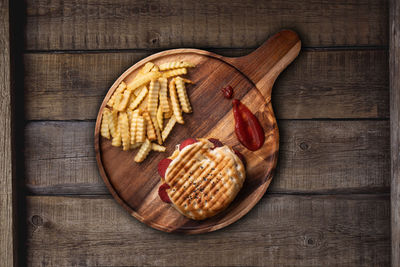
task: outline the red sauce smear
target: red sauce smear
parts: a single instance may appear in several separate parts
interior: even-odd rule
[[[166,190],[170,188],[170,186],[166,183],[162,184],[159,188],[158,193],[161,200],[166,203],[171,203],[171,201],[166,191]]]
[[[169,165],[172,161],[171,159],[167,158],[166,158],[162,160],[158,163],[158,171],[159,175],[163,178],[165,177],[165,173]]]
[[[212,150],[216,148],[217,147],[222,147],[223,145],[223,143],[219,141],[220,140],[213,138],[211,138],[207,140],[211,141],[210,142],[214,144],[214,148],[213,146]]]
[[[233,150],[234,152],[239,158],[242,162],[245,168],[246,168],[247,163],[245,158],[238,150],[234,149]]]
[[[235,132],[240,142],[247,148],[252,151],[259,149],[263,144],[265,140],[265,135],[263,130],[258,120],[250,110],[243,104],[237,99],[234,99],[232,103],[233,103],[233,111],[235,122]]]
[[[180,151],[185,147],[189,145],[193,144],[197,142],[197,140],[193,138],[189,138],[185,140],[180,144],[179,149]]]
[[[230,99],[232,98],[233,92],[233,88],[229,85],[221,89],[222,92],[225,98]]]

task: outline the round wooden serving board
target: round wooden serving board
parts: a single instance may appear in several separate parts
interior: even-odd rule
[[[222,228],[236,221],[247,213],[263,196],[272,179],[273,172],[277,164],[279,144],[279,133],[271,102],[271,90],[276,78],[297,56],[301,47],[301,43],[296,33],[287,29],[276,34],[251,54],[237,58],[228,58],[206,51],[194,49],[178,49],[161,52],[148,57],[135,64],[117,79],[108,92],[99,111],[95,128],[95,147],[97,161],[102,178],[115,199],[133,216],[152,227],[167,232],[183,232],[189,234],[209,232]],[[100,137],[100,129],[101,115],[107,102],[121,81],[129,82],[146,62],[150,61],[157,64],[180,60],[195,63],[197,67],[189,69],[186,77],[194,81],[195,85],[187,85],[188,94],[193,108],[193,113],[184,115],[185,125],[177,124],[164,144],[167,148],[166,153],[153,152],[140,164],[133,162],[137,150],[124,151],[120,148],[111,146],[111,141]],[[190,220],[183,216],[170,205],[162,202],[158,196],[158,189],[160,185],[160,178],[157,171],[157,165],[160,160],[172,154],[176,144],[189,137],[216,138],[239,151],[245,156],[247,163],[246,180],[239,194],[227,209],[214,217],[201,221]],[[252,152],[240,144],[234,132],[234,121],[232,109],[232,101],[224,98],[220,89],[230,84],[234,89],[234,98],[240,99],[258,118],[265,132],[265,142],[261,149]]]

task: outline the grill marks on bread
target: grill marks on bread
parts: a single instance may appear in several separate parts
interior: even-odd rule
[[[245,177],[244,167],[242,163],[232,150],[227,147],[223,147],[212,150],[213,144],[206,139],[200,139],[198,142],[183,149],[175,160],[171,164],[166,173],[165,180],[171,187],[167,192],[173,204],[181,213],[190,218],[195,219],[202,219],[213,216],[218,212],[226,208],[234,198],[242,187]]]

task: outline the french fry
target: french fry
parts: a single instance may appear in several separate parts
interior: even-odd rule
[[[139,150],[134,159],[135,162],[142,162],[147,156],[151,150],[152,147],[150,142],[147,138],[144,143],[141,146]]]
[[[152,71],[142,75],[128,84],[127,87],[130,90],[134,90],[137,88],[146,84],[152,80],[154,80],[158,79],[161,75],[161,73],[156,71]]]
[[[164,113],[164,118],[169,118],[173,115],[172,104],[170,98],[168,98],[169,112]]]
[[[143,100],[139,105],[137,108],[141,110],[147,110],[147,106],[149,95],[147,94],[145,98]]]
[[[126,112],[121,112],[118,117],[118,124],[122,141],[122,146],[124,151],[125,151],[129,150],[130,146],[130,135],[129,126],[128,117]]]
[[[130,146],[131,149],[135,149],[141,146],[143,143],[138,142],[136,143],[135,144]]]
[[[185,83],[194,84],[194,82],[188,79],[181,77],[180,77],[183,81]]]
[[[159,144],[162,144],[162,139],[160,131],[156,117],[157,117],[157,113],[158,97],[160,88],[160,84],[158,80],[153,80],[150,82],[149,89],[149,93],[147,105],[147,110],[149,114],[155,130],[157,139]]]
[[[114,92],[113,94],[107,103],[107,104],[109,107],[113,107],[114,105],[116,95],[121,93],[126,89],[126,85],[125,82],[122,81],[115,91]]]
[[[152,71],[158,71],[156,72],[160,71],[159,67],[156,65],[155,64],[151,70]]]
[[[100,130],[101,136],[105,138],[110,139],[111,137],[109,127],[109,117],[111,112],[108,108],[104,108],[102,116],[102,118]]]
[[[189,100],[185,86],[185,84],[182,79],[183,78],[178,77],[176,78],[175,79],[176,88],[177,90],[179,99],[182,109],[182,111],[186,113],[190,113],[192,112],[192,108],[190,104]]]
[[[147,88],[145,86],[140,93],[134,100],[135,101],[131,102],[128,108],[130,110],[134,110],[143,100],[146,96],[148,92]]]
[[[155,65],[155,64],[151,62],[147,62],[138,73],[136,77],[135,78],[146,73],[150,72]]]
[[[125,90],[119,103],[116,109],[120,111],[125,111],[130,99],[132,94],[132,90]]]
[[[164,129],[162,133],[162,137],[163,141],[165,141],[172,130],[177,121],[176,120],[175,116],[173,115],[172,115],[168,122],[164,128]]]
[[[168,83],[167,78],[161,77],[163,78],[159,78],[160,88],[159,98],[160,106],[162,107],[162,111],[165,113],[170,111],[170,106],[169,108],[167,93],[168,88]]]
[[[132,110],[127,110],[126,112],[128,116],[129,126],[131,124],[133,112]]]
[[[140,87],[139,87],[133,91],[135,96],[138,96],[143,89],[146,88],[146,89],[148,88],[144,85]]]
[[[185,124],[184,123],[182,115],[182,111],[179,104],[178,97],[176,91],[175,85],[175,81],[176,80],[172,79],[169,84],[169,91],[171,99],[172,105],[173,113],[175,116],[177,122],[181,124]]]
[[[110,132],[112,137],[113,137],[117,136],[118,122],[118,111],[116,110],[112,110],[114,111],[110,112],[108,121],[109,125]]]
[[[129,110],[126,111],[128,118],[128,127],[130,136],[130,140],[132,137],[131,129],[132,123],[133,111]],[[130,149],[132,149],[132,145],[131,144]]]
[[[158,125],[161,131],[163,128],[163,113],[162,108],[163,107],[159,106],[157,112],[157,117],[156,117]]]
[[[145,141],[146,133],[146,129],[145,120],[143,116],[138,116],[137,121],[136,131],[135,135],[136,142],[143,142]]]
[[[112,146],[119,147],[121,146],[122,138],[121,140],[121,135],[119,131],[117,131],[115,136],[112,139]]]
[[[166,147],[164,146],[159,145],[154,143],[152,143],[152,149],[153,151],[164,152],[166,151]]]
[[[157,138],[155,129],[153,123],[149,114],[147,111],[144,111],[142,115],[146,121],[146,128],[147,136],[149,140],[156,140]]]
[[[115,98],[114,103],[113,109],[117,110],[119,109],[117,109],[121,102],[123,97],[123,93],[117,93]]]
[[[175,76],[182,75],[187,73],[187,69],[185,68],[177,68],[179,69],[168,70],[170,71],[163,72],[162,76],[166,78],[172,77]]]
[[[151,116],[151,119],[153,123],[156,134],[157,140],[160,145],[163,143],[162,138],[162,137],[159,125],[158,126],[157,118]]]
[[[138,78],[140,78],[145,74],[151,71],[152,69],[155,65],[151,62],[147,62],[139,71],[132,81],[131,80],[130,84],[135,83],[136,80],[141,80]],[[138,86],[137,88],[132,90],[134,96],[138,96],[143,89],[144,89],[145,85],[141,85],[143,86]],[[129,101],[132,103],[133,101],[134,100]]]
[[[130,126],[130,144],[133,145],[136,143],[137,120],[139,116],[139,110],[134,110],[132,114]]]
[[[159,84],[158,80],[153,80],[150,82],[149,89],[149,95],[147,105],[147,109],[151,117],[156,117],[157,112],[158,98],[160,86],[160,82]]]
[[[134,79],[130,82],[131,84],[141,77],[145,74],[151,71],[151,70],[155,65],[151,62],[147,62],[139,71]],[[134,96],[138,96],[143,89],[144,89],[145,85],[141,86],[140,86],[135,89],[132,90]],[[134,102],[133,101],[133,99],[131,99],[130,103]]]
[[[122,142],[120,127],[119,123],[118,122],[118,117],[117,119],[117,123],[116,130],[115,134],[112,139],[112,146],[119,147],[121,146]]]
[[[195,67],[195,65],[191,63],[182,61],[177,61],[175,62],[170,62],[164,63],[159,66],[159,69],[162,71],[174,69],[181,68],[186,68]]]

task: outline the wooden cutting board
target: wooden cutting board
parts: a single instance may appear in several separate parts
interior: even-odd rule
[[[276,77],[298,56],[301,46],[301,42],[296,32],[285,30],[274,35],[256,50],[247,56],[235,58],[224,57],[207,51],[195,49],[177,49],[161,52],[150,56],[133,65],[117,79],[108,92],[99,110],[95,128],[95,146],[97,162],[101,176],[115,199],[134,217],[152,227],[167,232],[183,232],[189,234],[194,234],[214,231],[235,222],[247,213],[263,196],[271,181],[277,163],[279,146],[279,133],[271,102],[271,92]],[[121,81],[129,82],[146,62],[150,61],[157,64],[181,60],[196,63],[196,68],[190,69],[186,77],[194,81],[195,85],[187,85],[188,94],[193,108],[193,113],[184,115],[185,124],[175,126],[165,144],[168,150],[164,153],[153,152],[140,164],[134,162],[134,157],[137,151],[124,151],[120,148],[111,146],[111,141],[100,137],[101,114],[107,102]],[[161,183],[157,170],[157,165],[160,160],[170,155],[175,150],[175,145],[190,137],[216,138],[240,151],[245,157],[247,162],[246,180],[239,194],[227,209],[214,217],[201,221],[190,220],[179,213],[170,205],[162,202],[158,196],[158,189]],[[262,124],[266,137],[265,142],[261,149],[254,152],[250,151],[240,144],[234,132],[234,121],[232,109],[232,101],[224,98],[220,89],[230,84],[234,89],[234,98],[240,99],[256,116]]]

